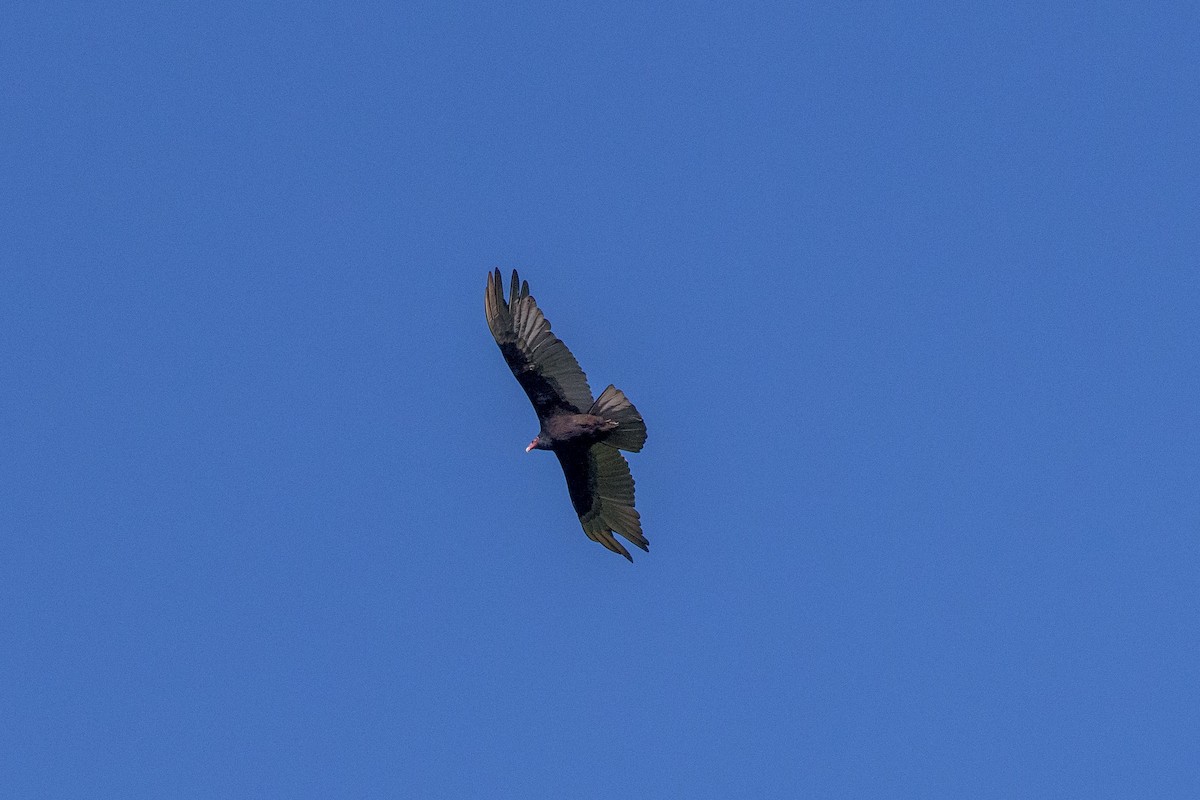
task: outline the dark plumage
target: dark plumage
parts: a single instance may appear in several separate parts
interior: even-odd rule
[[[499,269],[488,276],[484,305],[489,327],[510,369],[531,400],[540,422],[540,432],[526,449],[554,450],[564,471],[571,500],[587,536],[632,561],[631,555],[613,535],[618,534],[647,552],[649,542],[642,533],[639,514],[634,507],[634,482],[627,463],[618,450],[640,451],[646,439],[646,427],[639,413],[621,391],[610,385],[594,401],[586,377],[568,348],[551,333],[550,325],[530,294],[527,282],[521,282],[514,269],[508,301],[505,297]]]

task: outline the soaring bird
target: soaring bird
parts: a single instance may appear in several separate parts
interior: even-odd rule
[[[586,536],[632,561],[630,554],[613,534],[618,534],[646,552],[649,544],[641,529],[640,517],[634,506],[634,482],[627,463],[619,451],[640,452],[647,436],[646,426],[638,411],[622,392],[611,384],[594,400],[584,372],[564,343],[551,333],[551,326],[529,292],[528,283],[520,281],[514,269],[507,302],[499,268],[487,277],[485,309],[489,327],[509,367],[534,406],[541,427],[538,434],[525,450],[553,450],[563,468],[570,497]]]

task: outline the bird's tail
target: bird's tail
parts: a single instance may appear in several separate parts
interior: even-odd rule
[[[641,415],[620,389],[610,384],[601,394],[590,409],[589,413],[615,422],[619,425],[604,439],[604,443],[622,450],[637,452],[641,450],[647,438],[647,430]]]

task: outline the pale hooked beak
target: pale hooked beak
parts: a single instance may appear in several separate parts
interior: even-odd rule
[[[539,437],[535,437],[535,439],[525,448],[525,452],[527,453],[534,449],[539,442]]]

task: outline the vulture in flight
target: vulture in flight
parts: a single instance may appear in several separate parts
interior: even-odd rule
[[[551,331],[551,327],[529,292],[528,282],[521,282],[514,269],[507,302],[504,296],[501,274],[498,268],[487,279],[485,306],[488,325],[507,363],[534,406],[541,427],[538,434],[526,449],[553,450],[563,468],[570,498],[587,537],[632,561],[630,554],[614,535],[618,534],[646,552],[649,544],[642,532],[639,515],[634,506],[634,482],[627,463],[619,451],[639,452],[648,436],[643,419],[625,395],[611,384],[594,400],[585,375],[571,352]]]

